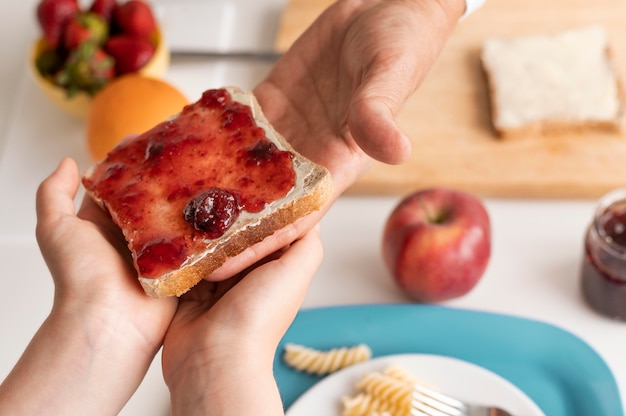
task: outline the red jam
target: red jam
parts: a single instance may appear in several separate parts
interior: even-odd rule
[[[586,300],[593,309],[604,315],[617,320],[626,320],[626,189],[614,191],[602,198],[596,211],[593,222],[589,227],[585,240],[585,255],[583,259],[581,276],[583,293]]]
[[[203,240],[218,238],[234,223],[240,211],[259,212],[268,204],[283,197],[294,187],[296,175],[293,166],[293,153],[279,149],[267,138],[264,130],[255,123],[250,107],[233,100],[226,89],[207,90],[198,101],[185,107],[179,116],[158,125],[134,139],[122,143],[110,152],[104,161],[98,164],[90,180],[83,179],[84,186],[105,203],[115,222],[121,227],[134,255],[138,271],[142,277],[157,277],[180,266],[191,256],[206,249]],[[206,192],[214,192],[210,209],[204,206],[199,209],[198,197],[206,204],[209,199],[198,196]]]

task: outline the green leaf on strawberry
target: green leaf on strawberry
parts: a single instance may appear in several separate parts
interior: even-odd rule
[[[36,58],[35,64],[38,71],[44,78],[50,78],[60,70],[61,70],[64,64],[65,58],[59,51],[55,49],[47,48],[40,52],[40,53]]]
[[[98,14],[90,12],[81,12],[75,14],[66,25],[64,33],[64,45],[67,50],[74,49],[84,42],[92,42],[98,45],[103,45],[109,35],[109,30],[107,22]]]
[[[94,42],[84,42],[72,51],[69,56],[63,69],[57,73],[55,80],[56,84],[62,87],[66,90],[67,96],[71,97],[81,91],[93,96],[113,78],[114,74],[114,60],[107,54]]]

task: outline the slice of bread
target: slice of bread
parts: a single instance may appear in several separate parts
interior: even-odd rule
[[[153,297],[180,296],[232,257],[298,219],[322,207],[332,193],[332,181],[328,171],[297,153],[271,126],[253,95],[232,87],[206,91],[198,101],[185,107],[179,115],[163,122],[139,136],[122,142],[100,162],[92,166],[83,176],[83,184],[88,194],[106,210],[121,229],[128,243],[139,279],[146,293]]]
[[[483,45],[481,60],[488,81],[493,125],[499,135],[503,137],[600,129],[617,132],[623,129],[624,121],[624,105],[622,89],[612,62],[606,32],[601,26],[589,26],[562,32],[543,35],[504,38],[498,37],[486,39]]]

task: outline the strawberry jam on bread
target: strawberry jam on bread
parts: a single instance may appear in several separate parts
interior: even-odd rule
[[[198,101],[185,107],[179,115],[163,122],[135,138],[123,141],[83,175],[83,183],[89,195],[110,213],[113,220],[121,229],[128,243],[140,281],[147,294],[153,297],[180,296],[230,258],[301,217],[319,209],[327,200],[333,188],[328,170],[299,155],[268,123],[253,95],[235,88],[207,90]]]

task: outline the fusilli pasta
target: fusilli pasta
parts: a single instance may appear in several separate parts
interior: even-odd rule
[[[370,395],[386,402],[393,403],[395,408],[404,409],[409,407],[411,398],[412,389],[412,385],[378,372],[372,372],[364,375],[360,382],[355,386]]]
[[[384,415],[395,416],[410,416],[411,397],[413,386],[418,380],[403,367],[396,365],[387,366],[382,372],[369,372],[363,375],[354,385],[358,392],[353,396],[343,398],[343,411],[342,416],[380,416]]]
[[[342,416],[361,416],[365,415],[370,416],[379,416],[386,415],[393,416],[393,405],[385,401],[379,399],[367,393],[360,393],[355,396],[349,397],[344,397],[342,401],[343,405],[343,411]]]
[[[286,364],[300,371],[318,375],[325,375],[354,364],[365,361],[371,358],[371,350],[367,345],[363,344],[351,347],[346,347],[336,348],[324,351],[295,344],[288,343],[284,345],[285,352],[283,358]]]
[[[389,365],[381,371],[365,373],[354,385],[356,391],[354,395],[343,397],[341,404],[342,411],[341,416],[410,416],[411,398],[414,384],[418,382],[417,378],[401,365]],[[287,342],[284,346],[283,359],[285,363],[296,370],[318,375],[325,375],[354,364],[368,360],[372,355],[371,349],[365,344],[348,347],[335,348],[328,350],[321,350]]]

